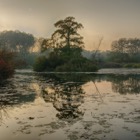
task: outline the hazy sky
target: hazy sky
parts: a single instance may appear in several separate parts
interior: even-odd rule
[[[99,38],[104,37],[101,47],[102,50],[110,49],[110,45],[112,41],[117,39],[121,37],[140,37],[140,0],[0,0],[0,30],[18,30],[23,31],[34,34],[34,36],[38,37],[42,37],[49,38],[55,29],[53,24],[60,19],[63,19],[68,16],[74,16],[78,22],[82,23],[84,27],[80,32],[83,37],[84,35],[84,40],[86,48],[91,50],[96,48],[98,43]]]

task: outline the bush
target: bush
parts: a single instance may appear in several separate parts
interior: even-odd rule
[[[138,63],[128,63],[130,64],[126,64],[125,63],[124,68],[140,68],[140,64]]]
[[[39,72],[44,71],[48,71],[65,72],[92,72],[97,71],[98,68],[97,67],[92,61],[85,58],[81,55],[80,56],[80,52],[78,53],[77,54],[77,49],[69,48],[69,51],[67,52],[55,51],[50,53],[47,59],[45,56],[41,57],[38,58],[34,66],[34,70]]]
[[[121,68],[122,66],[122,64],[113,62],[106,62],[108,63],[104,63],[99,67],[104,68]]]
[[[70,62],[63,64],[65,65],[58,66],[55,70],[55,71],[64,72],[93,72],[98,70],[97,66],[91,62],[92,61],[86,59],[82,57],[80,58],[74,58],[69,61]]]
[[[45,56],[41,56],[37,58],[33,66],[33,70],[38,72],[45,71],[45,70],[47,66],[47,58]]]

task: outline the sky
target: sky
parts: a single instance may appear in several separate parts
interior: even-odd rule
[[[123,37],[129,38],[133,37],[140,38],[140,0],[0,0],[0,31],[7,30],[18,30],[33,34],[35,37],[39,37],[50,38],[51,34],[55,31],[54,23],[61,19],[65,19],[67,16],[71,16],[75,17],[76,21],[83,24],[84,27],[85,28],[78,32],[84,37],[85,49],[90,50],[95,50],[97,47],[100,39],[103,37],[102,43],[99,50],[110,50],[112,41],[116,40]]]

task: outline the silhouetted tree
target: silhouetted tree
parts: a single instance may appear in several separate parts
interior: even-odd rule
[[[67,17],[63,20],[60,20],[53,25],[58,29],[52,34],[52,35],[51,39],[46,39],[42,42],[42,46],[43,50],[50,48],[50,47],[58,51],[58,49],[55,48],[59,48],[59,51],[60,51],[60,48],[64,48],[61,51],[67,51],[67,48],[69,52],[70,49],[68,48],[79,48],[79,51],[84,47],[83,38],[78,32],[79,29],[83,28],[83,25],[80,23],[76,22],[74,17]]]
[[[59,42],[62,44],[64,45],[62,46],[73,47],[81,47],[79,46],[84,47],[80,45],[83,45],[83,40],[82,42],[83,37],[81,37],[79,33],[77,31],[82,28],[83,28],[83,25],[80,23],[76,22],[74,17],[68,17],[63,20],[60,20],[54,24],[56,28],[59,28],[53,33],[52,37],[57,36],[63,40]]]

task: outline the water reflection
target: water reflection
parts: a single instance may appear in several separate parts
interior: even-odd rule
[[[85,93],[82,88],[82,86],[85,82],[84,83],[80,76],[78,75],[77,75],[78,77],[70,75],[52,75],[50,79],[52,79],[51,80],[50,84],[49,84],[43,88],[42,89],[42,95],[43,99],[47,102],[52,102],[54,107],[58,112],[56,116],[60,119],[65,119],[69,120],[71,119],[80,118],[83,114],[83,112],[79,110],[79,106],[83,103],[83,94],[85,94]]]
[[[121,94],[139,94],[140,92],[140,76],[138,75],[131,75],[129,76],[121,76],[117,78],[113,78],[115,79],[111,81],[112,83],[112,90],[115,92],[117,92]]]
[[[98,83],[102,83],[103,81],[110,82],[112,85],[111,90],[116,93],[116,92],[120,94],[139,94],[140,92],[140,75],[136,74],[138,75],[121,75],[107,74],[104,74],[100,75],[90,75],[90,78],[88,74],[88,81],[90,81],[94,82],[94,84]],[[100,91],[100,89],[98,89],[96,90]],[[96,84],[95,87],[96,88]]]
[[[10,116],[8,110],[7,112],[8,108],[14,108],[15,106],[19,106],[27,103],[32,102],[35,100],[36,94],[27,87],[29,87],[29,83],[26,81],[22,82],[22,84],[18,81],[14,79],[9,79],[9,80],[1,82],[0,85],[0,122],[3,123],[4,119],[6,119]]]
[[[0,104],[6,106],[10,106],[22,104],[29,102],[33,102],[35,99],[35,95],[36,97],[35,93],[34,93],[30,91],[26,91],[26,89],[22,90],[24,89],[20,89],[22,88],[18,86],[20,85],[15,86],[12,84],[10,84],[10,85],[2,87],[0,87]]]
[[[100,95],[102,94],[101,90],[98,86],[98,84],[102,85],[102,88],[106,89],[106,87],[103,87],[102,83],[106,81],[107,83],[111,83],[111,87],[109,87],[111,91],[116,93],[123,94],[139,94],[140,92],[140,75],[124,75],[102,74],[49,74],[34,74],[30,75],[25,73],[22,73],[18,74],[17,72],[13,78],[0,84],[0,120],[2,120],[2,116],[8,117],[7,108],[8,107],[13,107],[19,105],[26,104],[30,102],[35,102],[33,101],[37,98],[36,94],[37,94],[43,98],[45,102],[50,102],[52,103],[54,108],[58,111],[57,116],[60,119],[73,119],[82,117],[84,113],[80,109],[80,107],[84,102],[85,91],[83,86],[89,82],[93,82],[94,93],[95,91],[97,92],[99,96],[101,101],[103,101],[103,97]],[[38,85],[38,90],[32,90],[28,87],[33,83],[34,85]],[[42,91],[40,92],[37,91]]]
[[[6,119],[10,117],[9,116],[7,109],[1,102],[1,99],[0,102],[0,124],[3,123],[3,119],[6,118]]]
[[[45,138],[51,139],[117,139],[137,139],[140,134],[138,133],[140,129],[139,125],[140,121],[139,115],[140,111],[139,107],[140,97],[139,93],[140,93],[139,85],[140,87],[140,75],[126,75],[104,74],[65,74],[50,74],[26,73],[20,72],[16,73],[14,77],[5,82],[0,85],[0,133],[1,131],[0,139],[10,140],[27,139],[47,139]],[[135,94],[133,95],[128,94]]]
[[[113,85],[112,86],[111,88],[113,92],[116,92],[120,94],[139,94],[140,92],[140,75],[136,74],[138,75],[119,75],[109,74],[105,74],[103,75],[97,75],[94,77],[94,81],[96,82],[100,82],[105,81],[109,82]]]
[[[112,84],[112,91],[116,93],[125,94],[129,93],[130,94],[136,94],[140,93],[140,79],[139,75],[135,76],[136,75],[101,75],[73,74],[48,74],[42,76],[42,81],[47,81],[45,85],[42,88],[42,95],[43,99],[47,102],[51,102],[56,110],[58,111],[57,116],[60,119],[80,118],[84,113],[83,112],[79,110],[79,108],[84,101],[84,95],[85,93],[83,87],[86,83],[91,82],[93,83],[93,87],[97,93],[98,93],[101,100],[103,102],[102,96],[101,95],[100,90],[98,87],[98,83],[103,83],[101,82],[106,81]]]

